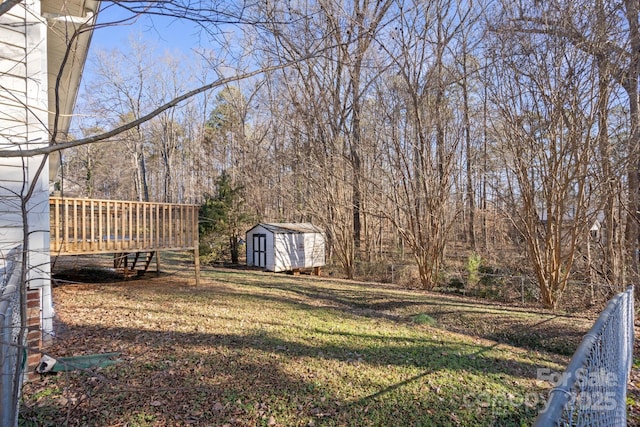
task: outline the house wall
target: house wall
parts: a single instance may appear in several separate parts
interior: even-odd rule
[[[0,17],[0,81],[3,87],[0,91],[0,151],[37,148],[48,144],[48,114],[46,22],[40,17],[40,1],[25,0]],[[0,259],[11,248],[23,243],[25,234],[29,236],[25,245],[27,257],[27,280],[31,302],[35,298],[42,300],[41,307],[33,307],[33,301],[28,313],[31,317],[40,316],[39,322],[46,338],[51,334],[53,317],[51,299],[49,246],[48,169],[47,159],[42,156],[27,158],[0,158]],[[27,200],[26,196],[30,191],[29,186],[33,186],[32,196]],[[34,319],[29,319],[30,326],[35,324]]]

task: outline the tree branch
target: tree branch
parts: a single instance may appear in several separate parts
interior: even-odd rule
[[[534,34],[551,36],[564,38],[570,42],[573,46],[591,56],[601,58],[606,61],[609,67],[613,70],[612,74],[621,84],[626,73],[617,61],[621,58],[629,58],[629,52],[614,44],[607,40],[601,41],[601,44],[597,44],[587,39],[582,33],[563,22],[552,21],[540,18],[523,16],[512,21],[513,25],[509,30],[519,32],[525,34]],[[612,55],[617,60],[609,60]]]
[[[1,16],[6,13],[11,9],[22,1],[23,0],[6,0],[1,3],[0,4],[0,16]]]
[[[80,139],[55,144],[32,149],[21,150],[9,149],[0,150],[0,158],[30,157],[47,154],[78,146],[100,142],[136,127],[150,120],[165,111],[192,97],[201,93],[226,84],[255,76],[264,73],[285,68],[297,62],[309,58],[301,58],[301,59],[281,64],[266,67],[253,71],[225,78],[219,79],[213,82],[190,91],[183,94],[162,105],[149,113],[135,120],[104,133]]]

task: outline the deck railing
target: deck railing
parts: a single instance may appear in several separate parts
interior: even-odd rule
[[[90,254],[124,252],[137,252],[167,250],[197,250],[198,238],[198,205],[191,205],[144,202],[74,198],[50,197],[50,246],[52,255]]]

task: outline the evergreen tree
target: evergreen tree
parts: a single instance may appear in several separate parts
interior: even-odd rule
[[[205,261],[219,261],[230,255],[232,263],[238,263],[241,232],[242,227],[248,225],[249,217],[241,210],[244,203],[242,196],[242,187],[234,187],[227,172],[223,171],[216,181],[216,195],[205,195],[205,201],[201,206],[199,212],[199,230],[201,238],[201,244],[200,253],[206,257]]]

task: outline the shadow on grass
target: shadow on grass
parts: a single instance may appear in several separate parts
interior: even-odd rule
[[[241,272],[217,270],[214,276],[216,280],[231,283],[237,286],[246,285],[281,291],[287,294],[269,295],[263,292],[250,296],[240,287],[237,292],[245,294],[247,298],[256,298],[286,303],[305,305],[305,301],[314,301],[306,307],[312,309],[318,306],[318,301],[323,301],[325,306],[353,315],[406,322],[410,322],[413,315],[425,313],[435,319],[437,325],[445,330],[472,335],[536,351],[542,350],[565,356],[571,356],[592,324],[591,320],[565,314],[552,313],[547,311],[505,307],[490,302],[476,301],[467,302],[452,297],[404,291],[387,285],[365,284],[342,281],[334,285],[322,279],[293,279],[284,275],[258,274],[249,277]]]
[[[200,296],[205,299],[217,295],[231,295],[249,302],[286,304],[293,307],[310,311],[335,310],[347,316],[389,320],[405,324],[411,323],[415,315],[426,314],[435,320],[436,326],[446,331],[452,331],[537,351],[542,350],[565,356],[572,355],[591,325],[590,321],[572,316],[549,313],[526,312],[519,308],[514,309],[482,303],[463,301],[459,298],[405,291],[389,285],[365,284],[346,281],[333,281],[320,278],[304,278],[268,273],[231,269],[206,270],[203,277],[215,280],[215,285],[189,289],[189,297]],[[160,289],[161,293],[166,290],[167,296],[174,292],[174,286]],[[135,286],[129,283],[113,285],[128,287]],[[157,280],[171,280],[170,275]]]
[[[70,339],[64,344],[68,348],[91,340],[91,347],[123,351],[124,363],[101,370],[73,373],[59,377],[60,389],[73,390],[72,395],[84,397],[54,400],[48,408],[26,401],[22,410],[24,420],[41,418],[42,425],[58,425],[61,415],[74,421],[67,425],[85,425],[82,420],[92,419],[96,426],[119,420],[140,418],[169,425],[184,423],[200,425],[218,421],[246,425],[262,425],[265,414],[285,421],[284,425],[358,425],[386,425],[397,420],[402,425],[456,425],[455,416],[464,425],[502,425],[517,425],[520,419],[535,416],[533,409],[518,403],[509,406],[507,394],[486,395],[486,401],[477,401],[477,396],[469,386],[482,389],[488,384],[474,384],[469,378],[475,376],[499,384],[505,376],[532,377],[538,366],[491,355],[493,348],[424,338],[408,342],[404,337],[383,337],[365,334],[352,334],[358,345],[308,344],[283,339],[263,331],[249,331],[245,334],[161,331],[132,328],[85,326],[80,324],[68,327]],[[365,374],[385,375],[392,372],[405,379],[389,383],[377,377],[368,378]],[[331,385],[332,376],[342,385]]]
[[[129,283],[102,285],[91,289],[108,296],[115,302],[107,308],[97,303],[89,309],[114,315],[127,313],[135,320],[143,320],[125,302],[134,299],[156,301],[143,312],[157,314],[159,318],[172,319],[178,304],[215,300],[212,310],[220,321],[214,330],[206,330],[205,317],[198,331],[156,330],[150,326],[110,326],[107,318],[100,326],[84,324],[82,316],[68,320],[65,334],[52,349],[53,356],[108,351],[122,351],[124,363],[106,369],[72,373],[46,379],[44,389],[27,383],[22,419],[40,425],[257,425],[268,425],[272,416],[278,425],[354,425],[517,425],[535,416],[535,406],[524,404],[539,365],[498,349],[498,345],[448,338],[425,327],[410,325],[410,314],[424,310],[429,298],[385,287],[380,288],[314,279],[259,274],[243,271],[206,273],[216,281],[198,288],[183,286],[179,280],[161,284],[162,278],[150,284]],[[237,332],[241,316],[235,314],[225,317],[223,309],[233,306],[286,310],[291,315],[261,321]],[[364,322],[368,329],[335,330],[325,325],[335,322]],[[296,324],[296,315],[300,312],[325,320],[317,324]],[[378,321],[386,326],[384,335],[374,329]],[[284,337],[280,329],[295,329]],[[233,332],[225,330],[224,324],[230,324]],[[251,321],[251,311],[246,311],[246,318]]]

